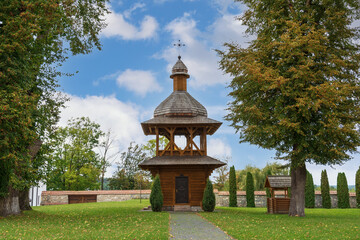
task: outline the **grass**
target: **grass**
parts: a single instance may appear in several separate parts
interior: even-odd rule
[[[209,213],[202,212],[200,215],[212,222],[233,237],[237,239],[360,239],[360,209],[305,209],[306,217],[289,217],[288,215],[266,214],[266,208],[238,208],[220,207],[217,212]]]
[[[34,207],[34,211],[25,211],[22,215],[0,218],[0,239],[169,239],[169,212],[142,212],[138,211],[145,206],[149,205],[149,201],[144,201],[140,204],[138,199],[122,202],[93,203]],[[216,212],[211,213],[201,212],[200,215],[212,222],[233,237],[239,239],[360,239],[360,209],[306,209],[306,217],[302,218],[279,215],[266,214],[266,208],[237,208],[219,207]]]
[[[141,205],[138,200],[129,200],[131,201],[119,202],[94,203],[63,205],[35,207],[33,211],[26,211],[21,215],[4,218],[0,218],[0,239],[168,239],[169,215],[167,212],[154,213],[156,212],[139,212],[143,207],[149,205],[149,201],[142,201]]]

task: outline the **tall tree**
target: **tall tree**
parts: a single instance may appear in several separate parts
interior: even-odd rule
[[[246,195],[247,207],[255,207],[255,203],[254,186],[254,182],[252,174],[249,172],[247,173],[246,182]]]
[[[99,146],[101,162],[101,185],[100,189],[104,191],[104,179],[107,168],[107,167],[111,166],[111,163],[115,160],[119,153],[119,151],[115,150],[114,149],[115,139],[110,129],[109,129],[102,140]]]
[[[229,185],[229,207],[237,207],[237,193],[236,178],[235,169],[233,165],[232,167],[230,167]]]
[[[224,157],[220,160],[226,163],[225,165],[216,169],[215,168],[214,182],[213,187],[219,190],[220,191],[224,191],[229,190],[229,163],[231,159],[228,157]],[[236,181],[236,176],[235,179]]]
[[[360,208],[360,165],[359,168],[356,173],[356,178],[355,182],[356,180],[355,186],[356,198],[357,208]]]
[[[266,1],[240,0],[248,9],[239,19],[248,26],[247,33],[257,35],[246,50],[235,44],[226,43],[227,51],[218,51],[221,57],[220,67],[234,77],[229,86],[232,90],[229,95],[234,99],[229,105],[229,113],[226,118],[240,134],[240,142],[248,142],[267,149],[275,149],[277,158],[288,161],[291,168],[291,199],[289,216],[304,216],[305,198],[306,162],[331,165],[341,163],[351,158],[350,154],[355,152],[360,143],[359,133],[356,126],[360,120],[359,51],[359,45],[354,39],[359,35],[352,22],[360,17],[358,0],[333,1],[299,0],[282,0]]]
[[[338,208],[350,208],[349,196],[349,192],[348,185],[345,173],[343,173],[339,172],[337,178],[337,190],[338,204]]]
[[[131,142],[127,150],[127,151],[121,153],[121,158],[119,162],[117,162],[117,171],[115,172],[110,180],[110,185],[109,183],[111,189],[138,189],[146,187],[149,187],[150,179],[150,174],[140,169],[138,166],[140,163],[148,158],[148,153],[143,146]]]
[[[65,98],[57,95],[56,91],[57,83],[57,77],[62,74],[56,70],[57,65],[66,60],[67,53],[80,54],[89,53],[94,46],[100,49],[100,44],[98,34],[105,25],[103,16],[107,11],[105,4],[106,0],[77,0],[73,1],[57,0],[35,0],[31,1],[11,0],[2,0],[0,5],[0,103],[0,160],[4,166],[2,170],[4,179],[0,183],[0,214],[4,215],[18,213],[19,208],[8,211],[1,202],[12,202],[14,207],[19,195],[19,191],[27,193],[29,187],[36,184],[41,178],[41,169],[45,159],[41,155],[47,151],[42,150],[34,157],[30,157],[29,150],[33,144],[39,140],[43,142],[53,130],[54,124],[58,121],[60,107],[64,104]]]
[[[315,191],[314,187],[313,178],[310,172],[308,170],[306,176],[305,194],[305,207],[308,208],[314,208],[315,206]]]
[[[331,203],[330,190],[329,185],[328,178],[326,170],[323,170],[321,174],[321,189],[322,203],[322,207],[325,208],[331,208]]]
[[[99,176],[102,168],[100,156],[94,151],[99,145],[99,139],[103,134],[100,129],[100,125],[94,122],[91,122],[89,118],[81,117],[83,118],[70,119],[67,126],[59,128],[49,144],[52,149],[52,152],[49,157],[50,160],[47,165],[47,172],[46,185],[49,190],[90,190],[99,189]]]

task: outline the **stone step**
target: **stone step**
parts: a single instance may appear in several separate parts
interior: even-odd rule
[[[191,209],[190,205],[175,205],[174,208],[174,212],[190,212],[191,210]]]

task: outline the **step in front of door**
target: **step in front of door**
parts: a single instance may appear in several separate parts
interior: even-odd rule
[[[190,205],[175,205],[174,207],[174,211],[177,212],[190,212],[191,210],[191,209]]]

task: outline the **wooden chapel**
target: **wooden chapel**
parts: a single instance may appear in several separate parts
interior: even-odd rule
[[[147,121],[141,123],[145,135],[156,135],[156,156],[141,163],[139,167],[145,170],[149,170],[153,176],[159,173],[164,202],[164,210],[199,210],[202,205],[203,194],[207,180],[213,170],[226,164],[207,155],[207,135],[213,135],[222,123],[207,117],[207,109],[202,105],[187,92],[187,79],[190,77],[187,68],[179,55],[178,60],[172,69],[172,73],[170,77],[173,79],[173,92],[155,109],[153,118]],[[159,144],[159,136],[164,136],[170,141],[162,150]],[[185,147],[181,148],[177,142],[177,136],[182,136],[185,141]]]

